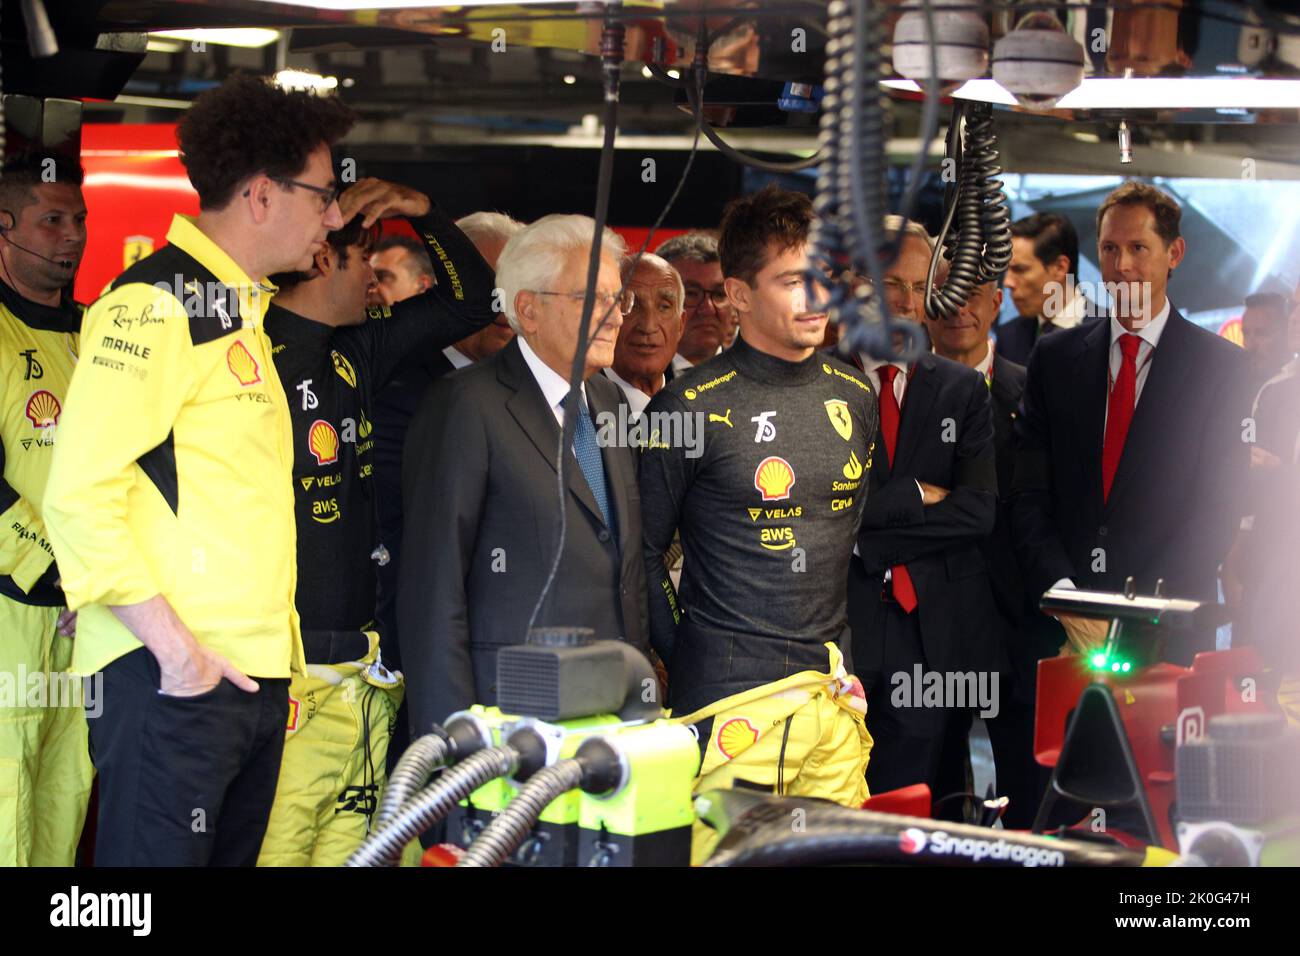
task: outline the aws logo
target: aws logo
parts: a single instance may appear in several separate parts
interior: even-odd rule
[[[336,498],[324,499],[312,502],[312,519],[318,523],[325,524],[332,523],[342,516]]]
[[[795,547],[795,540],[793,528],[788,527],[768,528],[761,529],[760,544],[766,549],[775,551],[786,550]]]

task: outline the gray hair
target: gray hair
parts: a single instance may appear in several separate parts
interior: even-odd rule
[[[671,264],[659,255],[650,253],[643,253],[637,262],[637,266],[645,264],[667,271],[674,278],[677,297],[676,301],[679,309],[684,309],[684,284],[681,276]],[[632,281],[632,272],[630,268],[634,261],[630,256],[624,263],[621,270],[624,286]]]
[[[719,261],[718,239],[703,233],[693,232],[670,238],[657,247],[655,254],[670,263],[674,261],[688,261],[703,264],[707,264]]]
[[[591,217],[574,214],[550,214],[528,225],[511,237],[501,252],[496,271],[496,282],[502,292],[504,309],[510,325],[518,334],[523,334],[515,310],[515,301],[521,290],[545,291],[556,275],[563,271],[570,256],[576,254],[587,256],[590,252],[595,223]],[[602,254],[611,258],[620,266],[626,254],[625,240],[606,227],[602,239]]]
[[[524,224],[503,213],[491,211],[478,211],[457,219],[454,224],[477,246],[482,242],[499,241],[503,243],[507,241],[524,228]]]
[[[928,252],[933,253],[934,245],[934,240],[929,234],[923,225],[913,220],[906,220],[900,216],[891,214],[885,216],[883,225],[887,234],[897,234],[900,230],[907,236],[918,239],[925,243]]]

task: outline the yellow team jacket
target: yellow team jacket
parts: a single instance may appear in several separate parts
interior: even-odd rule
[[[0,594],[27,605],[62,606],[63,597],[53,583],[57,576],[53,553],[41,512],[60,419],[76,357],[81,310],[71,301],[58,308],[31,302],[0,281],[0,440],[0,462],[3,466],[3,480],[0,484]]]
[[[161,593],[201,644],[222,654],[249,676],[275,678],[305,672],[297,609],[291,417],[261,322],[275,286],[254,282],[187,217],[175,216],[164,248],[132,266],[87,310],[82,329],[80,357],[68,391],[43,510],[69,607],[79,612],[72,671],[90,675],[141,644],[107,608],[138,603]]]

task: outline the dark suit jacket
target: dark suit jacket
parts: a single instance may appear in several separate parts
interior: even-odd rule
[[[389,563],[377,566],[377,616],[380,626],[384,661],[391,669],[400,670],[402,666],[397,630],[396,595],[401,554],[403,514],[401,485],[403,450],[409,427],[422,399],[433,382],[455,368],[439,348],[429,356],[410,356],[388,385],[376,394],[374,410],[374,455],[379,539],[389,554]]]
[[[996,604],[1003,623],[1009,629],[1017,627],[1023,619],[1026,606],[1024,586],[1012,543],[1010,527],[1010,504],[1014,459],[1014,429],[1026,376],[1026,368],[1007,359],[995,350],[990,394],[993,418],[993,437],[998,485],[998,513],[993,533],[984,542],[985,555],[989,562]]]
[[[1244,351],[1225,340],[1201,329],[1171,310],[1137,405],[1108,501],[1103,502],[1101,465],[1109,376],[1110,324],[1108,320],[1052,334],[1042,340],[1032,353],[1017,431],[1017,456],[1013,508],[1013,534],[1032,599],[1062,578],[1071,578],[1078,587],[1122,592],[1126,577],[1133,576],[1139,593],[1152,594],[1158,578],[1164,578],[1166,595],[1212,601],[1217,600],[1217,569],[1233,541],[1243,510],[1243,493],[1249,457],[1242,424],[1250,411],[1249,370]],[[1213,648],[1213,632],[1180,643],[1174,662],[1189,661],[1193,650]]]
[[[474,703],[493,704],[496,699],[496,653],[502,646],[523,643],[530,615],[552,565],[559,534],[555,457],[561,431],[524,359],[516,340],[495,356],[437,380],[423,400],[409,431],[403,470],[405,552],[399,572],[398,621],[413,733],[425,733],[430,724]],[[608,447],[601,449],[617,534],[611,534],[571,450],[566,496],[567,532],[560,566],[536,625],[592,627],[598,638],[623,639],[643,652],[649,652],[640,508],[634,452],[631,448]],[[617,412],[619,388],[599,374],[585,384],[591,413]]]
[[[878,432],[869,475],[869,489],[858,540],[862,564],[868,576],[878,580],[887,568],[905,562],[918,596],[917,616],[928,670],[953,671],[991,668],[999,661],[989,569],[980,543],[994,529],[997,495],[990,396],[982,376],[968,367],[928,353],[919,357],[909,378],[902,407],[895,461],[890,465]],[[876,620],[882,609],[878,587],[865,593],[850,575],[849,618],[853,633],[853,664],[861,672],[878,669],[881,657]],[[952,490],[938,505],[923,506],[916,479]]]
[[[1065,330],[1058,329],[1050,332],[1045,336],[1039,334],[1037,317],[1020,316],[1008,322],[993,326],[996,340],[996,354],[1012,362],[1023,366],[1027,364],[1034,346],[1038,340]],[[1088,300],[1084,316],[1078,325],[1093,325],[1100,319],[1099,310]]]

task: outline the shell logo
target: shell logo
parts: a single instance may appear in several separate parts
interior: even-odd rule
[[[319,465],[334,464],[338,458],[339,439],[336,430],[329,422],[322,420],[316,420],[309,429],[308,438],[309,448]]]
[[[289,696],[289,712],[286,727],[286,732],[292,732],[298,730],[298,724],[301,707],[301,703],[295,697]]]
[[[757,467],[754,478],[755,488],[761,492],[763,501],[784,500],[790,498],[790,490],[796,480],[794,471],[788,462],[780,457],[772,456],[763,460]]]
[[[38,390],[31,395],[25,407],[25,414],[34,428],[47,428],[56,425],[61,411],[61,405],[55,396],[47,390]]]
[[[734,718],[725,722],[718,731],[717,739],[718,747],[722,754],[729,759],[733,759],[756,742],[759,735],[758,731],[746,718]]]
[[[261,381],[259,365],[242,342],[237,341],[227,350],[227,366],[243,387],[251,386]]]

